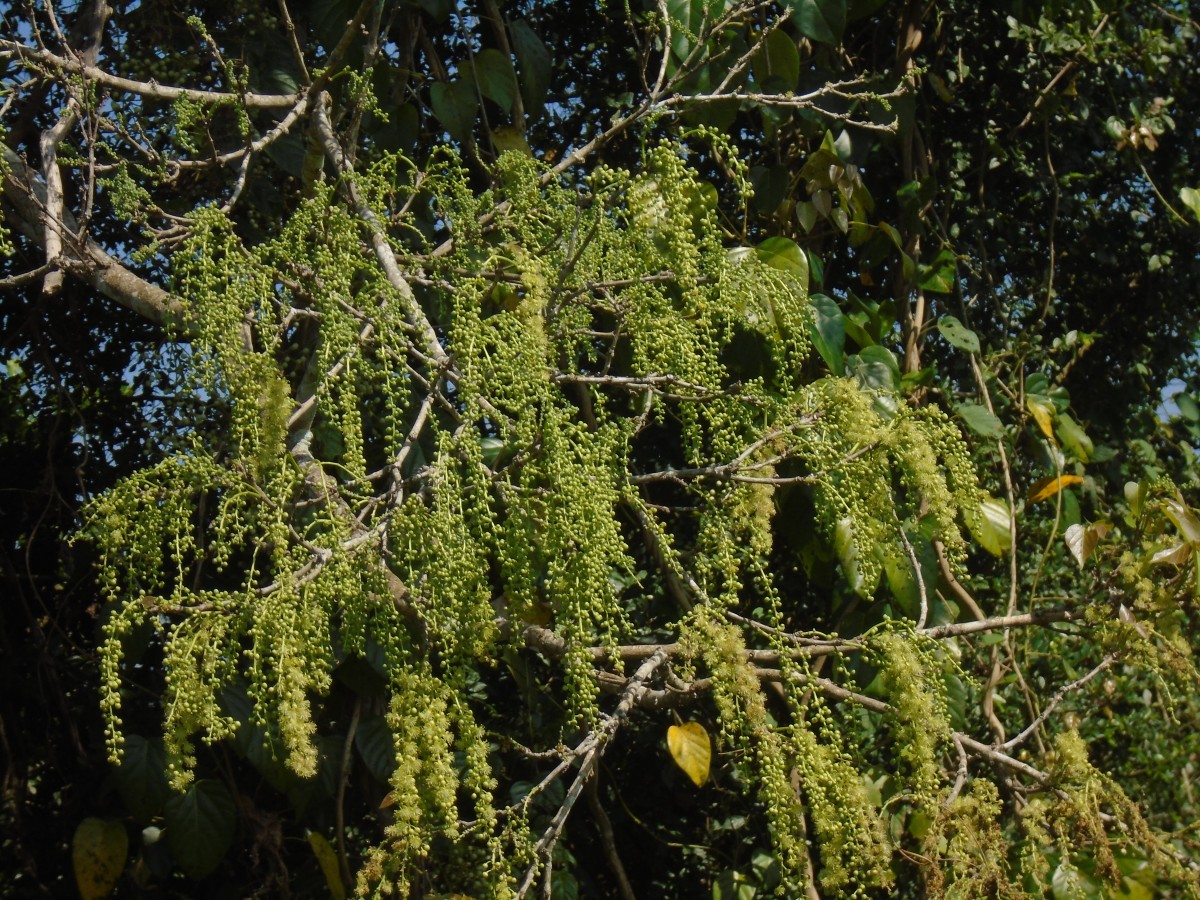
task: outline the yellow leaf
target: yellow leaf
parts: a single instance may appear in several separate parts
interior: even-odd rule
[[[77,826],[72,843],[72,860],[80,897],[84,900],[102,900],[111,894],[124,868],[128,850],[128,838],[124,826],[119,822],[87,817]]]
[[[696,722],[689,722],[682,725],[673,725],[669,727],[667,737],[668,748],[675,762],[693,782],[697,787],[701,787],[708,779],[711,761],[711,744],[709,736],[703,726]]]
[[[1035,503],[1053,496],[1060,492],[1065,487],[1083,482],[1083,478],[1074,474],[1040,479],[1031,486],[1027,495],[1028,502]]]
[[[1055,409],[1051,403],[1035,399],[1031,396],[1026,396],[1026,407],[1033,416],[1045,437],[1050,440],[1052,444],[1056,443],[1054,435],[1053,422],[1055,415]]]
[[[341,879],[338,860],[336,853],[326,838],[318,832],[308,831],[307,838],[311,846],[326,880],[331,896],[336,900],[345,900],[346,894],[345,887]]]

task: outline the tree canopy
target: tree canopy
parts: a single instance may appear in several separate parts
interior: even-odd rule
[[[507,897],[1155,896],[1200,894],[1195,783],[1200,726],[1195,659],[1200,571],[1198,333],[1200,326],[1200,77],[1195,3],[884,0],[630,0],[624,3],[284,0],[274,3],[0,2],[0,258],[3,634],[4,890],[32,896],[70,891],[69,856],[79,895]]]

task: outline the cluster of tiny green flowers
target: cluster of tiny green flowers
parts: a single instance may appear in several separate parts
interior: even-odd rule
[[[952,729],[947,714],[945,688],[941,677],[941,668],[935,656],[937,648],[915,634],[897,631],[875,634],[870,641],[869,657],[879,666],[883,688],[893,709],[892,724],[900,757],[906,765],[905,779],[915,802],[926,807],[934,805],[941,778],[940,751],[949,742]]]
[[[927,894],[932,897],[967,898],[984,896],[1005,897],[1025,897],[1030,895],[1010,879],[1006,851],[1009,845],[1001,831],[998,821],[1002,808],[998,792],[994,784],[985,778],[977,777],[970,782],[969,788],[946,806],[936,808],[932,824],[923,839],[922,867]]]
[[[743,636],[736,627],[720,622],[711,610],[699,606],[682,625],[680,637],[681,656],[686,660],[702,661],[711,674],[722,744],[749,751],[754,764],[751,771],[768,818],[773,842],[784,869],[784,883],[797,890],[803,890],[807,852],[801,837],[804,831],[798,798],[792,786],[785,743],[771,726],[757,676],[746,660]]]
[[[452,452],[449,436],[441,437],[442,448],[430,479],[433,501],[428,505],[419,497],[411,497],[400,510],[393,529],[393,554],[401,565],[401,577],[414,588],[414,599],[427,626],[429,639],[441,653],[451,658],[473,658],[488,653],[494,636],[493,613],[487,579],[488,569],[486,551],[470,528],[470,518],[488,515],[486,498],[477,486],[473,488],[462,477],[461,467]]]
[[[711,672],[722,741],[746,753],[790,889],[801,890],[808,857],[801,801],[811,811],[828,890],[889,884],[882,826],[819,704],[794,705],[791,731],[772,725],[741,631],[718,617],[756,588],[779,620],[780,601],[768,575],[776,490],[772,485],[698,479],[687,526],[648,503],[628,477],[639,431],[649,422],[679,423],[685,463],[701,467],[737,459],[765,478],[777,472],[776,458],[799,460],[815,482],[818,517],[830,536],[846,521],[868,585],[878,580],[882,552],[900,553],[895,521],[879,514],[897,507],[914,519],[926,504],[948,546],[955,546],[955,514],[975,484],[945,417],[902,410],[889,418],[875,412],[871,396],[848,379],[799,384],[809,352],[807,285],[749,255],[727,253],[707,188],[673,145],[651,147],[641,171],[600,170],[581,189],[560,181],[527,154],[502,155],[493,192],[476,197],[457,158],[443,152],[420,177],[402,157],[388,157],[359,178],[359,187],[388,229],[454,365],[432,372],[397,289],[365,249],[368,228],[321,183],[270,240],[248,248],[218,209],[196,210],[189,239],[173,256],[174,289],[187,304],[192,390],[222,403],[217,440],[128,479],[92,506],[107,594],[122,605],[109,627],[103,664],[110,746],[118,748],[121,638],[148,617],[167,633],[165,730],[177,785],[190,778],[196,739],[217,740],[235,727],[216,702],[222,687],[245,676],[256,719],[272,725],[295,772],[312,776],[318,766],[312,703],[331,686],[335,642],[357,654],[372,636],[384,649],[392,693],[388,722],[396,739],[395,823],[360,879],[359,892],[410,894],[438,835],[463,845],[463,859],[490,860],[478,884],[502,896],[513,872],[532,862],[526,813],[496,814],[487,742],[461,690],[474,666],[494,657],[502,618],[552,628],[568,645],[560,664],[567,711],[577,722],[595,720],[599,702],[591,646],[615,647],[631,631],[615,576],[634,572],[626,510],[638,512],[669,567],[687,552],[702,595],[680,628],[685,664]],[[941,726],[929,661],[893,635],[875,645],[904,727],[917,789],[926,795]],[[429,249],[409,217],[391,215],[420,189],[433,193],[432,211],[455,238],[438,258],[403,259],[404,240]],[[766,349],[774,372],[732,389],[722,353],[733,338],[748,334]],[[409,472],[389,472],[429,384],[439,393]],[[665,391],[560,383],[611,369],[634,380],[670,374],[679,382]],[[382,565],[385,557],[422,624],[411,632],[388,595]],[[215,571],[236,586],[221,593],[202,586]],[[177,112],[190,128],[207,113],[184,105]],[[472,803],[474,823],[460,822],[459,799]]]
[[[893,877],[890,867],[891,850],[879,810],[870,802],[862,773],[855,768],[837,744],[835,734],[829,734],[822,739],[805,725],[803,712],[795,710],[795,723],[790,731],[789,745],[796,773],[799,792],[813,825],[822,864],[820,879],[823,889],[841,896],[849,896],[852,890],[864,892],[890,885]]]
[[[397,765],[391,777],[394,822],[388,827],[386,843],[359,875],[359,894],[382,893],[381,888],[401,897],[409,896],[414,876],[429,853],[433,836],[439,833],[452,838],[458,834],[456,796],[459,780],[454,761],[454,722],[448,711],[450,700],[445,687],[426,666],[419,666],[393,673],[392,696],[387,719],[393,734]]]

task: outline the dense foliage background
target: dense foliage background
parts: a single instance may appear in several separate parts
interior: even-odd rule
[[[1200,11],[1194,3],[842,0],[586,3],[302,0],[275,3],[0,2],[0,134],[3,138],[0,396],[0,743],[4,759],[0,889],[15,896],[70,895],[72,855],[81,896],[320,896],[364,893],[584,896],[1155,896],[1197,892],[1196,516],[1200,239]]]

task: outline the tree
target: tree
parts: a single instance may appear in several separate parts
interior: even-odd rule
[[[55,890],[39,834],[73,841],[80,889],[227,893],[542,896],[997,895],[1196,892],[1193,631],[1200,522],[1189,501],[1200,412],[1191,395],[1198,306],[1179,306],[1196,274],[1195,130],[1175,129],[1195,104],[1196,12],[1185,5],[715,0],[609,5],[314,1],[277,4],[81,3],[2,9],[6,379],[2,448],[19,514],[5,523],[5,658],[18,691],[3,699],[12,884]],[[1189,387],[1162,413],[1157,392],[1173,377]],[[78,791],[103,771],[100,798]]]

